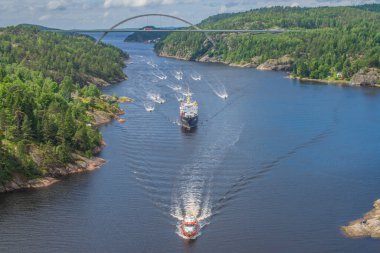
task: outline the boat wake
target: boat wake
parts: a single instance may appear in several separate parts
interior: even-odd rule
[[[177,84],[168,84],[167,86],[174,91],[178,92],[178,91],[182,90],[182,86],[181,86]]]
[[[163,99],[159,93],[149,93],[148,92],[147,97],[150,99],[154,102],[159,104],[163,104],[167,101],[164,98]]]
[[[223,99],[227,99],[228,97],[229,96],[225,86],[220,82],[216,81],[212,83],[208,82],[209,87],[211,88],[214,93],[214,94]]]
[[[228,93],[225,91],[221,92],[223,93],[216,93],[217,96],[223,99],[227,99],[228,97]]]
[[[179,92],[184,96],[192,96],[193,94],[188,87],[186,90],[183,90],[183,89]]]
[[[159,66],[152,61],[153,60],[148,60],[146,63],[150,66],[154,68],[157,68]]]
[[[199,73],[195,72],[190,74],[191,78],[195,81],[199,81],[203,78],[202,77]]]
[[[170,212],[171,216],[177,220],[177,229],[176,233],[180,236],[187,239],[193,239],[199,236],[202,228],[209,224],[213,213],[211,194],[212,184],[215,170],[222,164],[223,160],[229,149],[235,145],[239,140],[243,128],[242,126],[237,130],[232,132],[228,131],[228,134],[220,134],[215,142],[210,146],[202,148],[195,155],[193,161],[183,166],[181,173],[173,190],[171,211]],[[199,223],[200,229],[197,235],[193,238],[189,238],[183,235],[182,234],[180,228],[181,223],[187,216],[195,217]],[[235,128],[232,126],[223,125],[220,129],[221,133],[226,132],[227,129]]]
[[[161,70],[157,69],[151,73],[156,77],[161,80],[165,80],[167,79],[167,75],[164,74]]]
[[[148,101],[146,102],[144,102],[144,106],[146,111],[149,112],[153,112],[155,109],[155,103]]]
[[[180,102],[184,101],[185,97],[184,99],[184,95],[180,94],[176,93],[178,94],[175,94],[177,101]]]
[[[222,208],[240,192],[250,183],[254,180],[259,178],[263,176],[271,171],[282,162],[297,154],[298,152],[322,141],[326,138],[331,135],[338,121],[338,117],[337,108],[335,108],[333,118],[330,124],[328,125],[318,133],[307,140],[297,145],[290,149],[285,153],[276,157],[270,161],[264,162],[257,166],[257,168],[249,168],[245,173],[238,177],[230,187],[225,193],[215,204],[212,210],[214,215],[218,214]]]
[[[183,72],[181,71],[177,71],[174,73],[174,77],[179,81],[183,79]]]

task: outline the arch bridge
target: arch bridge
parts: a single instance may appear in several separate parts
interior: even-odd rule
[[[258,30],[236,29],[201,29],[196,25],[184,19],[172,15],[151,13],[152,14],[145,14],[139,15],[125,19],[116,24],[108,29],[84,29],[62,30],[50,30],[48,31],[61,32],[81,33],[92,32],[99,32],[103,33],[96,43],[102,41],[107,34],[111,32],[199,32],[204,33],[208,40],[214,45],[215,45],[214,41],[208,33],[253,33],[257,34],[264,33],[273,33],[294,32],[294,30],[272,29]],[[145,17],[164,17],[180,21],[188,26],[192,29],[158,29],[142,29],[144,30],[134,28],[116,29],[121,25],[133,20],[138,19]]]

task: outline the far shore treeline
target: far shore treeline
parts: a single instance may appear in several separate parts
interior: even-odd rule
[[[272,59],[269,63],[279,61],[279,64],[289,64],[289,67],[283,69],[291,72],[296,77],[328,80],[343,80],[348,81],[358,72],[373,68],[380,69],[380,3],[359,6],[343,7],[324,7],[312,8],[290,7],[276,7],[257,9],[240,13],[215,15],[205,20],[198,26],[205,29],[280,29],[297,30],[298,32],[275,34],[210,34],[216,42],[215,47],[208,43],[204,35],[196,33],[173,33],[156,45],[156,49],[160,55],[185,59],[189,60],[214,61],[237,65],[248,65],[256,67]]]
[[[90,158],[102,143],[102,137],[98,129],[91,125],[94,120],[91,112],[96,110],[112,114],[119,112],[117,105],[101,98],[101,92],[93,82],[100,84],[110,83],[126,78],[122,70],[127,55],[117,48],[103,44],[95,45],[94,40],[86,36],[57,34],[43,31],[34,27],[19,26],[0,29],[0,186],[17,175],[28,179],[45,176],[50,168],[59,167],[73,161],[72,153],[76,153]]]

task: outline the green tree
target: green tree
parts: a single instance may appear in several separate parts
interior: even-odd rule
[[[71,94],[75,91],[75,87],[72,81],[69,77],[65,76],[61,84],[60,85],[60,94],[67,100],[69,100],[71,98]]]
[[[33,136],[32,126],[31,122],[26,114],[23,119],[21,130],[22,134],[24,139],[31,139]]]

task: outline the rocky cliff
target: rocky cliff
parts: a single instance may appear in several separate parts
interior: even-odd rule
[[[291,71],[292,69],[292,64],[293,62],[290,56],[286,55],[277,59],[270,59],[265,62],[257,67],[258,70],[266,70],[285,71]]]
[[[75,161],[69,164],[64,167],[56,168],[49,168],[47,173],[45,177],[41,178],[28,180],[25,176],[17,173],[14,173],[12,180],[3,185],[0,185],[0,193],[7,192],[24,189],[39,188],[46,187],[51,185],[59,181],[58,178],[72,174],[82,173],[82,172],[94,170],[102,166],[105,162],[105,160],[97,157],[89,158],[84,157],[77,154],[73,154]]]
[[[370,69],[364,69],[360,71],[352,77],[351,82],[352,85],[369,86],[380,86],[380,69],[372,68],[368,68]]]

